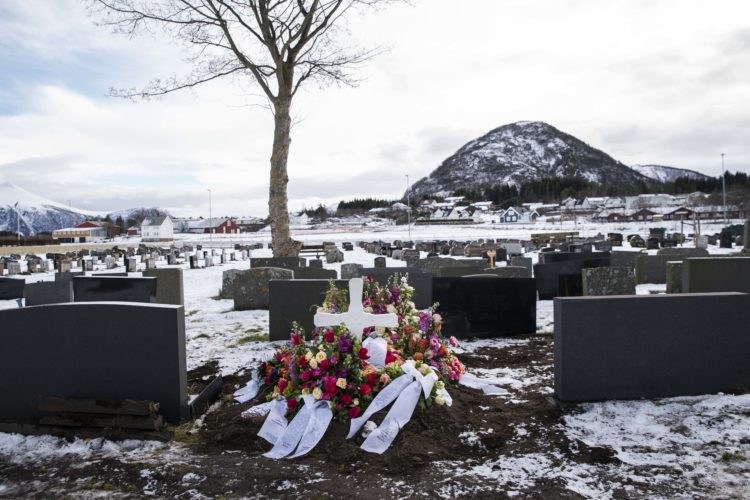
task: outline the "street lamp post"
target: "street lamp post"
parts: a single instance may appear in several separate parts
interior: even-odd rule
[[[212,248],[213,223],[212,216],[212,200],[211,196],[212,194],[211,189],[207,189],[209,196],[209,223],[210,245]]]
[[[728,225],[727,212],[726,196],[725,175],[724,159],[725,155],[724,153],[721,153],[722,165],[722,182],[723,204],[723,210],[724,214],[725,226]]]
[[[407,207],[408,229],[408,238],[411,242],[411,214],[410,193],[409,176],[410,175],[406,174],[407,193]]]

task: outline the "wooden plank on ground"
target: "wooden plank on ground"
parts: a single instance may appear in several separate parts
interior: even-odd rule
[[[136,416],[128,415],[117,415],[74,413],[64,413],[61,415],[56,415],[43,417],[38,421],[43,425],[48,425],[68,427],[91,427],[132,429],[149,430],[160,430],[163,426],[163,417],[159,415]]]
[[[203,389],[197,398],[190,403],[190,410],[192,419],[197,419],[207,411],[211,404],[219,398],[221,394],[223,386],[223,380],[221,376],[217,376]]]
[[[143,440],[154,440],[164,442],[170,441],[173,435],[171,432],[162,430],[112,429],[84,427],[83,428],[41,425],[35,422],[26,420],[18,421],[0,421],[0,432],[15,433],[26,435],[52,435],[57,437],[70,438],[76,437],[85,439],[102,438],[113,440],[124,440],[128,439]]]
[[[126,399],[117,401],[89,399],[81,398],[64,398],[52,396],[39,396],[38,404],[37,408],[41,411],[60,413],[70,412],[79,413],[113,414],[120,415],[139,415],[143,416],[157,414],[159,409],[159,404],[151,401]]]

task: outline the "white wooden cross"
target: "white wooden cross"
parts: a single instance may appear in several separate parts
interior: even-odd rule
[[[315,327],[336,326],[342,324],[346,325],[353,338],[360,340],[364,329],[370,327],[394,327],[398,326],[398,318],[397,314],[388,313],[386,314],[377,314],[365,313],[362,303],[363,282],[362,278],[352,278],[349,282],[349,294],[350,300],[348,312],[344,313],[316,313],[314,317],[314,323]]]

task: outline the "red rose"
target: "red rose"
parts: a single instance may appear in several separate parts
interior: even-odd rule
[[[297,400],[293,398],[288,400],[287,401],[287,406],[289,411],[293,410],[297,404]]]
[[[345,393],[341,395],[339,399],[340,403],[348,405],[349,404],[352,402],[352,396],[349,394]]]
[[[379,377],[377,373],[371,373],[367,378],[367,384],[371,386],[375,384]]]
[[[277,388],[278,387],[280,392],[283,392],[287,385],[287,383],[286,379],[280,379],[277,384]]]
[[[298,362],[301,367],[303,367],[303,368],[308,366],[308,361],[305,357],[305,355],[301,355],[298,359]]]
[[[386,355],[385,362],[387,364],[391,363],[397,360],[397,358],[393,353],[392,351],[388,351]]]
[[[409,335],[413,332],[413,328],[412,327],[407,325],[407,326],[404,327],[404,333],[408,335]]]
[[[304,371],[301,375],[302,380],[307,381],[309,381],[311,377],[311,373],[308,371]]]
[[[301,344],[302,343],[299,335],[295,333],[292,333],[291,336],[292,343],[296,346]]]
[[[264,378],[264,382],[266,385],[270,385],[272,380],[270,375]]]
[[[359,359],[364,360],[365,360],[369,359],[369,355],[367,349],[363,347],[358,351],[357,357],[358,356]]]
[[[267,367],[267,363],[265,362],[266,361],[262,362],[260,366],[260,370],[263,372],[265,371]]]
[[[349,409],[348,413],[350,418],[356,418],[359,414],[360,412],[359,407],[353,407]]]
[[[338,394],[338,389],[336,385],[335,386],[335,381],[329,381],[324,384],[324,391],[329,394],[334,395]]]
[[[335,335],[333,330],[327,330],[323,335],[325,341],[329,343],[333,343],[335,339]]]
[[[363,384],[360,388],[359,390],[361,395],[366,396],[370,394],[371,390],[371,386],[367,384]]]
[[[324,371],[328,371],[330,367],[331,363],[330,360],[326,359],[325,359],[319,363],[320,368]]]
[[[276,354],[276,359],[278,362],[282,362],[284,358],[284,354],[279,352],[279,353]]]

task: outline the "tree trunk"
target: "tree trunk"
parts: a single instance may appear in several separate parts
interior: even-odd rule
[[[287,163],[290,143],[291,119],[290,115],[291,103],[291,96],[280,96],[275,101],[274,118],[274,138],[271,159],[271,169],[269,195],[269,214],[271,226],[273,253],[274,257],[283,257],[298,256],[299,250],[290,236],[287,187],[288,182]]]

